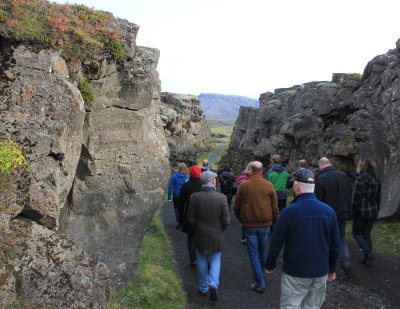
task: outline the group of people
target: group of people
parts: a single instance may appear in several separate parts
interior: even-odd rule
[[[346,220],[353,219],[353,237],[365,254],[361,263],[367,267],[371,266],[375,258],[372,250],[371,231],[379,211],[381,195],[381,184],[375,173],[376,163],[367,159],[359,159],[354,190],[347,174],[334,168],[329,159],[323,156],[318,162],[318,172],[316,176],[307,166],[306,160],[300,160],[298,169],[291,175],[281,164],[281,157],[275,154],[271,159],[272,167],[263,175],[264,165],[258,161],[251,161],[242,174],[235,178],[229,165],[224,165],[216,172],[196,165],[188,168],[180,163],[177,173],[172,176],[168,194],[169,199],[173,198],[178,227],[187,233],[187,242],[190,264],[198,267],[199,279],[199,293],[204,296],[209,294],[210,300],[216,301],[218,297],[219,277],[223,239],[223,232],[230,224],[231,202],[234,201],[233,210],[242,226],[242,243],[246,244],[248,254],[253,273],[253,282],[249,288],[258,293],[265,293],[266,284],[264,275],[274,273],[278,256],[284,246],[281,286],[281,308],[320,308],[324,300],[326,283],[335,280],[337,263],[342,268],[347,279],[353,278],[349,253],[345,240]],[[287,206],[288,191],[292,187],[295,199]],[[269,249],[267,253],[267,241],[270,237]],[[202,166],[209,166],[205,160]]]

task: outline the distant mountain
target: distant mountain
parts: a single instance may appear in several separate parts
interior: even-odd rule
[[[239,113],[240,106],[247,106],[258,107],[259,101],[251,98],[240,96],[219,94],[207,93],[203,93],[198,96],[201,101],[201,106],[207,119],[212,120],[236,120]]]

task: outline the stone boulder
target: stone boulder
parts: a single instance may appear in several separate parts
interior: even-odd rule
[[[400,198],[397,192],[400,185],[400,176],[395,171],[399,164],[400,144],[400,56],[399,41],[396,48],[383,55],[377,56],[367,64],[363,74],[334,74],[331,81],[311,82],[289,88],[277,89],[273,93],[269,92],[260,95],[260,108],[242,107],[236,121],[227,155],[221,161],[231,163],[236,173],[242,171],[249,161],[256,159],[262,161],[266,167],[270,166],[270,159],[273,154],[280,154],[289,169],[295,170],[299,160],[303,158],[308,160],[311,168],[317,168],[318,159],[323,156],[329,157],[337,168],[346,172],[354,179],[358,160],[363,156],[377,161],[378,175],[382,182],[382,201],[380,217],[386,217],[396,213],[400,205]]]
[[[125,21],[115,20],[121,27],[122,35],[125,39],[125,61],[118,63],[105,55],[79,61],[64,60],[59,51],[0,37],[0,116],[1,122],[0,139],[11,138],[20,144],[30,166],[30,176],[21,201],[12,204],[6,209],[0,209],[0,226],[3,236],[0,241],[0,304],[6,306],[16,300],[23,301],[26,307],[83,308],[105,308],[109,284],[115,287],[134,280],[141,242],[154,213],[162,203],[163,190],[169,178],[169,149],[164,130],[164,123],[160,116],[160,83],[157,68],[159,50],[136,46],[135,39],[138,27]],[[95,92],[95,101],[84,102],[77,83],[78,78],[86,79]],[[194,124],[191,130],[198,132],[199,128]]]
[[[161,117],[167,138],[168,143],[170,150],[170,162],[172,167],[176,167],[179,163],[184,162],[189,166],[197,164],[197,160],[196,151],[203,150],[209,148],[211,134],[209,124],[203,115],[203,111],[200,106],[200,99],[193,95],[187,95],[163,92],[161,95]]]

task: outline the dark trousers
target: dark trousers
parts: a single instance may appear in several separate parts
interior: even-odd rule
[[[181,215],[178,207],[179,203],[179,197],[177,197],[173,196],[173,201],[174,211],[177,223],[178,224],[180,224],[181,220]]]
[[[278,207],[280,212],[281,212],[283,208],[287,206],[287,199],[278,199]],[[273,224],[270,228],[270,234],[272,234],[274,226]]]
[[[193,232],[188,232],[187,235],[187,246],[189,255],[190,263],[193,264],[197,262],[196,248],[195,243],[195,233]]]
[[[359,246],[363,251],[365,257],[369,257],[371,255],[372,251],[372,247],[371,232],[374,224],[376,220],[376,217],[372,218],[355,218],[353,221],[353,236],[355,240]]]

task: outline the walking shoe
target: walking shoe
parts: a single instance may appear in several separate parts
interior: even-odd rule
[[[372,266],[375,259],[375,257],[374,257],[370,255],[371,256],[366,257],[365,260],[365,264],[364,262],[365,267],[367,267],[368,268]]]
[[[210,295],[209,299],[212,301],[216,301],[218,300],[217,289],[216,287],[212,286],[209,287]]]
[[[253,283],[250,287],[252,290],[258,293],[262,293],[261,294],[265,293],[265,287],[259,287],[254,284]]]
[[[354,279],[354,274],[350,265],[346,266],[342,266],[343,271],[345,275],[345,280],[350,280]]]
[[[201,296],[207,296],[208,292],[209,291],[203,292],[200,290],[198,291]]]
[[[242,245],[246,245],[247,243],[246,239],[242,239],[241,242]]]

